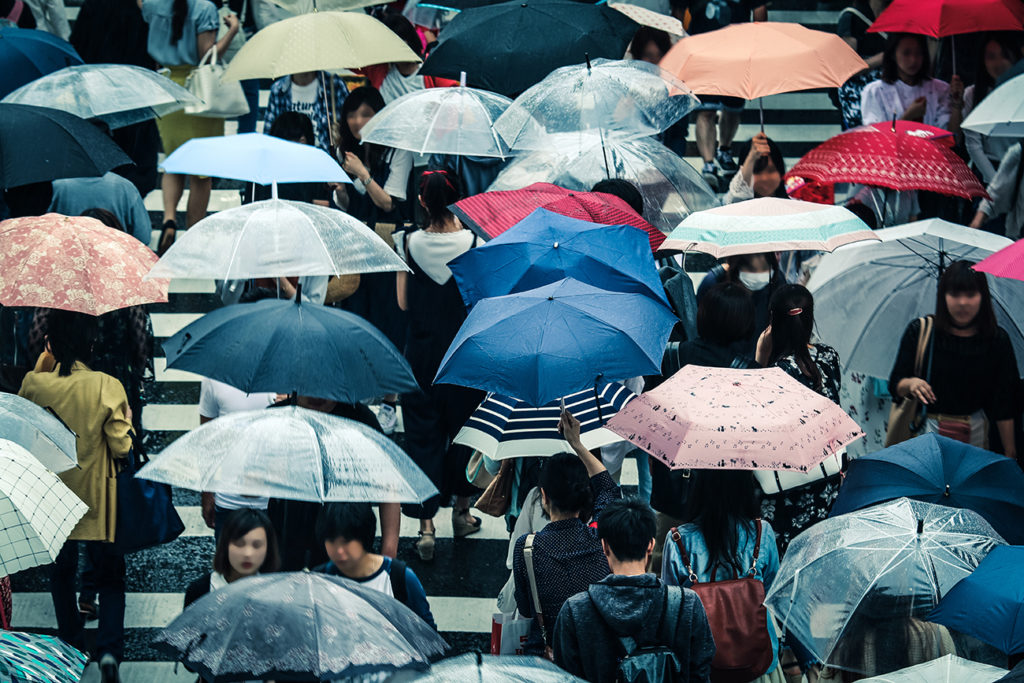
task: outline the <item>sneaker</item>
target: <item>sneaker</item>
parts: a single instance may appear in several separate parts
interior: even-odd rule
[[[731,150],[724,148],[719,148],[715,159],[724,174],[735,174],[738,170],[738,166],[731,153]]]
[[[714,162],[705,162],[702,171],[702,176],[713,192],[718,192],[719,186],[719,178],[717,169]]]
[[[381,403],[377,415],[378,421],[384,434],[388,435],[393,434],[397,426],[397,410],[395,406],[387,403]]]
[[[99,664],[101,683],[120,683],[118,664],[117,660],[112,654],[104,654],[101,658]]]

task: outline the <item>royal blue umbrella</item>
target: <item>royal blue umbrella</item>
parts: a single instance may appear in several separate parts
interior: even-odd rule
[[[84,64],[83,60],[69,43],[45,31],[33,29],[24,29],[8,26],[0,26],[0,98],[22,86],[42,76],[66,67]]]
[[[608,226],[571,218],[543,209],[536,209],[525,218],[491,241],[456,258],[448,264],[468,307],[482,299],[526,291],[569,277],[605,290],[643,294],[668,305],[646,233],[629,225]]]
[[[835,515],[865,508],[878,503],[904,497],[946,506],[969,509],[979,513],[1011,544],[1024,543],[1024,475],[1015,461],[997,454],[935,434],[927,434],[854,460],[851,464],[831,512]]]
[[[408,363],[386,336],[363,318],[334,308],[288,300],[265,300],[253,303],[233,305],[214,310],[181,330],[163,344],[168,368],[186,370],[223,382],[247,392],[288,392],[351,403],[381,395],[417,391],[418,386]]]
[[[609,291],[569,278],[529,291],[481,300],[471,311],[442,362],[434,382],[466,386],[517,398],[535,407],[571,393],[596,386],[601,380],[613,381],[660,372],[661,359],[672,327],[678,321],[669,308],[646,295]]]
[[[1020,571],[1024,560],[1024,546],[1001,546],[993,549],[971,574],[959,581],[943,598],[927,619],[975,637],[1008,654],[1024,653],[1024,574]]]

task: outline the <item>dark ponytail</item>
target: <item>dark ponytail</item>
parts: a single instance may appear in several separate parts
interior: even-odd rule
[[[172,45],[176,44],[182,39],[183,35],[185,22],[189,11],[188,0],[174,0],[171,28],[172,28],[170,41]]]
[[[787,284],[780,287],[773,295],[770,302],[769,317],[771,328],[771,356],[768,364],[773,364],[782,358],[792,355],[803,375],[811,379],[815,388],[820,391],[823,385],[822,376],[816,364],[812,361],[808,347],[813,333],[814,320],[813,297],[805,287],[795,284]]]
[[[419,196],[428,216],[429,221],[434,224],[440,223],[452,216],[448,207],[460,199],[459,184],[458,178],[452,172],[442,169],[440,170],[427,171],[422,174],[419,186]]]
[[[576,455],[568,453],[561,453],[550,457],[545,461],[540,473],[538,484],[546,495],[552,507],[562,513],[578,515],[581,520],[588,520],[593,510],[593,499],[586,467]]]

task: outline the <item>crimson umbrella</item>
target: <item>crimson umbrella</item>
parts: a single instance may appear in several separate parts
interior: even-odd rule
[[[1014,279],[1024,281],[1024,240],[1020,240],[985,258],[974,266],[975,271],[988,273],[994,276]]]
[[[1018,31],[1024,29],[1024,5],[1018,0],[893,0],[868,29],[869,32],[907,32],[938,38],[959,34],[989,31]]]
[[[832,137],[803,156],[786,175],[787,192],[800,184],[825,186],[841,183],[854,183],[886,188],[898,191],[921,190],[965,198],[986,197],[985,189],[958,155],[940,139],[937,143],[930,140],[933,136],[923,125],[898,122],[872,126],[862,126]]]
[[[584,192],[572,191],[553,184],[538,182],[517,190],[487,192],[463,199],[452,206],[453,212],[463,224],[485,240],[489,240],[501,234],[539,208],[580,220],[609,225],[629,225],[647,232],[652,251],[656,251],[665,239],[664,234],[637,214],[625,201],[613,195],[597,192]]]

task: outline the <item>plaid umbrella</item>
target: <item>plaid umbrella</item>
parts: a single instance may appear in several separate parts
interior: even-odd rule
[[[137,305],[167,301],[168,280],[142,281],[157,260],[155,254],[131,235],[107,226],[96,219],[84,217],[71,217],[50,213],[45,215],[11,219],[0,223],[0,304],[7,306],[31,306],[69,310],[97,316],[110,311]]]
[[[27,633],[8,631],[0,631],[0,680],[4,683],[78,683],[88,662],[86,655],[65,643],[57,637]]]
[[[620,383],[603,382],[598,389],[589,389],[573,393],[539,407],[532,407],[514,398],[495,394],[488,395],[455,437],[454,442],[474,448],[494,460],[517,457],[548,456],[565,451],[569,448],[558,430],[562,405],[581,422],[581,440],[588,449],[600,448],[623,439],[603,427],[604,423],[637,396]]]
[[[452,210],[462,223],[485,240],[497,237],[538,208],[543,208],[555,213],[590,222],[611,225],[629,225],[647,231],[652,251],[656,251],[666,239],[664,234],[642,218],[618,197],[604,193],[572,191],[550,183],[538,182],[517,190],[487,192],[463,199],[452,206]]]

